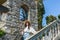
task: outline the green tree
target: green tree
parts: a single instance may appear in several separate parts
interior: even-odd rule
[[[60,19],[60,15],[58,15],[58,19]]]
[[[40,0],[38,2],[38,29],[39,31],[42,27],[42,22],[43,16],[45,12],[44,5],[43,6],[43,2],[44,1]]]
[[[56,21],[56,17],[52,15],[48,16],[46,18],[46,24],[50,24],[49,23],[54,21],[55,19]]]

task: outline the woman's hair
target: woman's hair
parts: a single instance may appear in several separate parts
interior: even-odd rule
[[[30,25],[30,21],[26,21],[25,24],[25,28],[27,25],[26,26],[27,22],[29,27],[31,24]]]

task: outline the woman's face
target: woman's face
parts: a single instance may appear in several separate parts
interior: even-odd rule
[[[27,25],[29,30],[30,28],[29,23],[26,23],[26,27]]]
[[[30,24],[26,23],[27,26]]]

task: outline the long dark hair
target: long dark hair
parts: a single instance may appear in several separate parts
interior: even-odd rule
[[[26,26],[27,22],[29,27],[31,25],[30,21],[26,21],[25,24],[25,28],[27,25]]]

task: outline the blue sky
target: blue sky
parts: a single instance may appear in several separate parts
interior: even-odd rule
[[[57,17],[60,13],[60,0],[43,0],[44,5],[45,9],[45,14],[43,20],[43,24],[45,27],[46,23],[46,19],[45,21],[46,16],[52,15]]]

